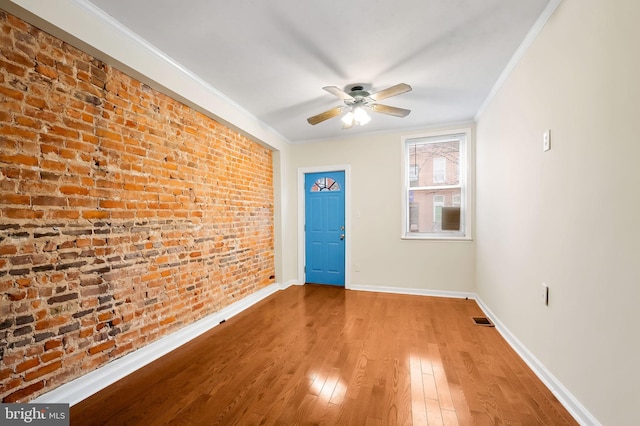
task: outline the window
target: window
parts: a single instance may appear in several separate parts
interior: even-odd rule
[[[470,130],[448,133],[411,136],[403,138],[404,150],[404,205],[403,238],[420,239],[470,239],[470,192],[467,185],[469,180],[469,168],[468,159]]]
[[[311,192],[332,191],[341,191],[340,185],[332,178],[328,177],[324,177],[317,179],[311,188]]]

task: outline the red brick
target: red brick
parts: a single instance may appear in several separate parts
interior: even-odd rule
[[[58,358],[62,357],[64,353],[61,351],[55,351],[47,353],[41,355],[40,359],[41,357],[42,362],[46,363]]]
[[[4,204],[12,204],[29,205],[30,203],[30,197],[26,195],[12,194],[4,194],[0,195],[0,202]]]
[[[115,346],[116,342],[114,340],[110,340],[102,343],[93,347],[89,348],[89,351],[88,349],[89,354],[93,355],[106,350]]]
[[[100,179],[96,181],[96,186],[100,188],[122,189],[122,184],[118,182],[111,180],[104,179]]]
[[[16,373],[20,373],[31,369],[40,365],[40,360],[37,358],[33,358],[31,359],[21,363],[16,366],[15,371]]]
[[[12,372],[10,369],[6,368],[4,369],[0,369],[0,380],[3,381],[9,377],[10,377]]]
[[[45,343],[45,350],[47,350],[47,351],[61,346],[62,345],[62,341],[61,339],[59,340],[50,340]]]
[[[16,124],[21,126],[28,127],[36,129],[40,129],[42,125],[41,121],[32,118],[21,116],[17,116],[14,120]]]
[[[121,142],[122,138],[121,134],[112,131],[107,129],[101,128],[97,128],[95,134],[99,137],[105,139],[109,139],[117,142]],[[123,145],[119,144],[117,145],[107,145],[110,147],[123,147]]]
[[[19,76],[17,77],[22,77],[26,74],[26,70],[27,68],[23,66],[14,64],[0,59],[0,68],[4,69],[12,75]]]
[[[3,211],[5,217],[12,219],[37,219],[43,217],[43,211],[38,211],[23,209],[4,208]]]
[[[62,367],[62,361],[57,361],[50,364],[44,366],[34,371],[25,374],[25,381],[29,382],[42,376],[50,373]]]
[[[46,76],[52,79],[56,79],[58,76],[58,74],[55,68],[49,67],[42,64],[37,64],[35,68],[37,72]]]
[[[35,393],[44,388],[45,384],[44,381],[40,381],[29,385],[19,390],[14,392],[3,398],[2,403],[13,403],[23,401],[30,395]]]
[[[49,196],[34,196],[30,198],[33,205],[46,206],[67,206],[67,199],[63,197]]]
[[[167,317],[163,319],[160,321],[160,325],[164,326],[165,325],[172,323],[176,321],[176,317],[174,316],[170,316],[172,317]]]
[[[72,207],[77,208],[82,207],[92,209],[94,209],[98,207],[98,201],[95,199],[89,197],[86,197],[82,198],[68,198],[69,207]]]
[[[80,218],[80,213],[75,210],[55,210],[46,212],[46,217],[50,219],[63,219],[74,220]]]
[[[66,163],[61,162],[44,159],[40,161],[40,164],[41,168],[46,170],[59,171],[65,171],[67,167]]]
[[[87,211],[83,211],[81,215],[84,219],[103,219],[107,218],[111,215],[108,211],[94,210],[89,210]]]
[[[145,188],[144,185],[137,184],[129,182],[125,182],[124,187],[125,190],[128,191],[144,191]]]
[[[113,211],[111,214],[111,218],[114,219],[132,219],[136,217],[136,215],[135,211]]]
[[[52,122],[57,119],[57,115],[50,111],[45,111],[39,108],[32,108],[24,107],[24,114],[30,117],[36,118],[43,121],[48,122]]]
[[[60,192],[66,195],[87,195],[89,194],[89,190],[87,188],[75,186],[68,185],[64,185],[59,188]]]
[[[42,330],[51,329],[62,325],[68,322],[68,318],[60,316],[55,317],[43,320],[36,323],[35,328],[37,330]]]
[[[98,321],[102,322],[107,321],[113,318],[113,314],[110,312],[105,312],[98,315]]]
[[[1,95],[12,98],[17,100],[21,100],[24,99],[24,93],[25,92],[14,89],[6,87],[0,86],[0,95]]]
[[[73,139],[77,139],[79,135],[78,131],[70,129],[58,125],[54,125],[49,128],[49,133],[67,138]]]
[[[38,165],[38,158],[32,156],[20,155],[21,154],[13,155],[9,155],[0,153],[0,162],[12,164],[16,164],[28,166],[34,166]]]
[[[48,109],[48,105],[47,101],[39,97],[36,97],[30,96],[26,98],[25,102],[29,105],[36,108],[41,109],[41,110]]]
[[[107,200],[100,200],[99,205],[102,208],[112,209],[113,208],[121,208],[121,209],[125,208],[125,204],[123,201]]]

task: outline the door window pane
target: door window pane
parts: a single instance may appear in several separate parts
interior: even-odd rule
[[[311,192],[330,191],[341,191],[340,184],[333,179],[328,177],[323,177],[317,179],[311,188]]]

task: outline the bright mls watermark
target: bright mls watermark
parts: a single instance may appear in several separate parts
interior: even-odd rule
[[[33,403],[29,404],[0,404],[0,424],[9,426],[12,425],[28,425],[51,426],[69,426],[69,404],[56,404]]]

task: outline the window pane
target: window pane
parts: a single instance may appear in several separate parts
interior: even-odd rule
[[[446,180],[446,159],[443,157],[433,158],[433,184],[444,184]]]
[[[449,189],[409,190],[409,202],[408,233],[432,233],[452,231],[459,231],[460,204],[461,192],[460,188]],[[455,217],[456,210],[457,211],[457,223]]]
[[[328,177],[324,177],[317,179],[311,188],[311,192],[330,191],[340,191],[340,187],[338,183],[332,178]]]
[[[409,187],[419,187],[439,185],[458,185],[460,182],[460,169],[459,165],[460,155],[460,143],[458,139],[435,142],[423,141],[408,144],[408,160],[410,177],[409,182]]]

